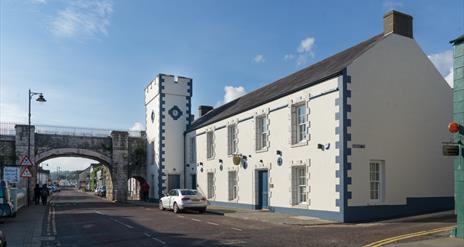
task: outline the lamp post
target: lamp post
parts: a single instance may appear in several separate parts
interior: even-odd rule
[[[30,160],[31,158],[31,135],[30,131],[31,127],[31,101],[33,97],[34,96],[39,95],[36,100],[37,101],[42,103],[47,101],[44,98],[42,93],[32,92],[29,88],[28,95],[28,142],[28,156]],[[30,177],[28,177],[27,182],[27,204],[29,207],[30,203]]]

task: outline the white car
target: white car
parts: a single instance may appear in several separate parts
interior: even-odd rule
[[[189,189],[173,189],[167,194],[163,197],[160,200],[159,206],[160,210],[171,209],[176,213],[178,213],[182,210],[187,209],[197,210],[200,213],[205,213],[207,206],[207,201],[205,197],[199,192],[195,190]]]

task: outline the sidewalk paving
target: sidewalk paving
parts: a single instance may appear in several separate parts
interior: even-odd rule
[[[37,205],[31,205],[31,206],[22,208],[18,213],[17,211],[17,216],[13,218],[0,218],[0,230],[5,234],[8,246],[35,247],[40,247],[43,239],[42,234],[42,230],[44,222],[44,218],[46,214],[47,206]]]

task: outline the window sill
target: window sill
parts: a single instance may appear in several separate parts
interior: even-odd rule
[[[293,208],[297,208],[306,209],[309,207],[308,203],[299,203],[301,204],[292,205]]]
[[[298,143],[292,144],[291,147],[292,148],[304,146],[307,146],[308,145],[308,141],[307,140],[303,140],[305,141],[302,141]]]
[[[255,150],[256,153],[260,153],[267,152],[268,151],[268,147],[264,147],[264,148],[259,150]]]
[[[384,205],[386,204],[383,200],[373,201],[375,200],[371,200],[369,201],[368,201],[367,205],[372,206]]]

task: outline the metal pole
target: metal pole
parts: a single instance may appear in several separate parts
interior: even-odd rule
[[[31,159],[30,155],[31,153],[30,151],[31,147],[30,138],[31,132],[30,134],[31,124],[31,102],[32,94],[31,96],[31,91],[29,88],[28,95],[28,132],[27,130],[28,136],[28,158]],[[27,180],[27,206],[31,205],[30,204],[30,177],[28,177]]]

